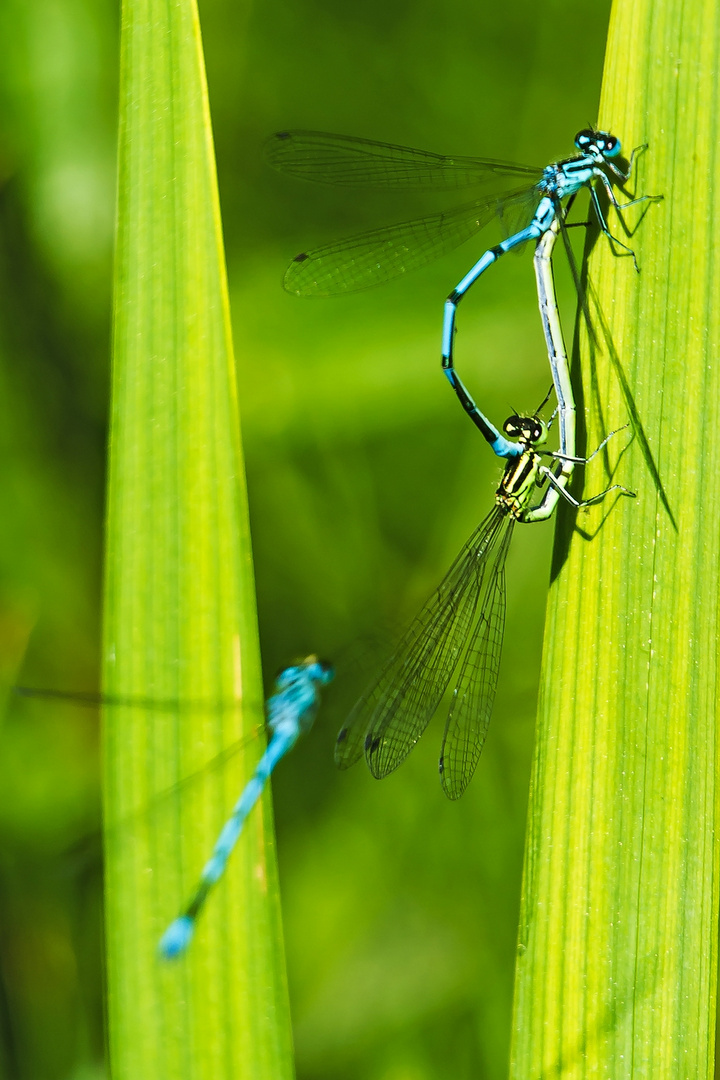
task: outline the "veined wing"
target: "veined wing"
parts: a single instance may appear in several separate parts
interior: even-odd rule
[[[448,191],[500,182],[502,187],[502,178],[522,176],[527,179],[526,186],[539,180],[543,169],[495,160],[441,155],[426,151],[365,139],[319,132],[295,130],[273,134],[266,142],[266,158],[271,166],[284,173],[315,182],[351,186],[391,187],[398,190],[425,190]]]
[[[326,297],[360,291],[385,282],[426,265],[457,247],[475,235],[497,215],[509,200],[526,203],[527,191],[515,192],[501,200],[496,197],[477,201],[453,209],[359,234],[297,255],[286,271],[283,283],[286,291],[299,296]],[[529,208],[530,216],[535,206],[531,204]]]
[[[426,628],[412,646],[410,655],[401,668],[399,684],[393,693],[386,694],[376,708],[366,736],[365,753],[371,771],[378,779],[386,776],[401,763],[418,740],[435,712],[466,649],[476,615],[488,561],[495,546],[507,527],[505,514],[496,506],[486,520],[473,535],[450,572],[453,577],[451,588],[444,580],[437,594],[437,615],[432,619],[435,597],[431,600],[418,618],[418,624],[426,613],[431,616]]]
[[[523,193],[516,193],[513,197],[500,200],[497,212],[502,232],[503,240],[511,237],[526,227],[536,212],[540,198],[540,192],[535,188],[529,188]],[[520,254],[524,249],[524,244],[513,249],[513,254]]]
[[[338,765],[344,769],[358,759],[364,749],[371,772],[379,779],[394,770],[405,758],[422,734],[437,708],[461,656],[475,616],[487,558],[502,531],[505,515],[495,506],[463,548],[447,575],[410,626],[378,678],[359,699],[338,736],[335,759]]]
[[[446,724],[440,759],[441,782],[446,795],[453,800],[461,796],[473,775],[484,744],[495,699],[503,641],[506,605],[505,564],[515,522],[511,517],[491,568],[477,623],[467,649],[454,692]]]

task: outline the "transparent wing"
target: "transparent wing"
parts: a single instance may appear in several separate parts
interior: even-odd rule
[[[426,265],[452,250],[475,235],[497,215],[508,202],[520,201],[528,207],[528,221],[538,200],[527,205],[527,191],[515,192],[501,200],[495,197],[417,219],[380,228],[298,254],[287,269],[283,283],[287,291],[298,296],[326,297],[358,291],[380,284]]]
[[[174,715],[198,711],[209,714],[238,709],[238,702],[182,701],[175,699],[154,699],[128,695],[110,695],[92,691],[82,692],[30,687],[16,686],[12,691],[23,698],[60,701],[80,707],[97,708],[103,707],[137,709]],[[207,760],[200,769],[194,771],[172,785],[155,794],[143,808],[125,816],[113,825],[113,831],[127,827],[143,817],[160,809],[175,797],[191,790],[219,772],[242,751],[247,748],[268,731],[263,724],[255,728]]]
[[[473,775],[485,741],[495,698],[503,640],[506,604],[505,564],[515,520],[509,518],[509,524],[492,566],[478,620],[467,650],[456,685],[446,724],[440,759],[441,782],[446,795],[453,800],[461,796]]]
[[[165,699],[126,695],[109,694],[93,691],[70,691],[55,689],[19,686],[13,686],[13,693],[21,697],[39,699],[62,701],[75,706],[98,709],[104,706],[116,708],[141,709],[154,712],[184,713],[195,712],[212,714],[238,710],[241,701],[213,701],[206,699],[187,699],[169,698]]]
[[[359,758],[364,749],[371,772],[378,778],[384,777],[401,763],[421,736],[444,694],[463,651],[474,619],[488,557],[502,532],[505,516],[497,505],[471,536],[443,581],[410,626],[378,678],[359,699],[338,736],[335,758],[340,768],[346,768]]]
[[[277,132],[266,141],[266,160],[277,170],[309,181],[350,186],[371,186],[409,190],[449,191],[494,183],[502,185],[502,178],[522,176],[527,178],[527,183],[538,181],[543,169],[494,160],[468,157],[452,157],[376,141],[319,132],[297,131]]]
[[[538,206],[540,195],[536,188],[530,188],[521,193],[517,193],[514,197],[499,200],[497,212],[501,227],[503,238],[506,239],[525,228],[533,216]],[[524,244],[513,249],[513,255],[521,253],[524,249]]]

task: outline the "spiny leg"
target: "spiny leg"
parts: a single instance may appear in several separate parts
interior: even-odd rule
[[[592,204],[601,230],[607,238],[614,253],[617,257],[632,257],[636,271],[639,272],[639,268],[634,250],[611,233],[601,207],[595,187],[591,184],[590,188]],[[621,204],[617,199],[609,179],[606,175],[600,172],[599,177],[605,188],[609,201],[618,213],[618,217],[627,237],[633,236],[635,231],[628,228],[623,218],[621,211],[641,203],[653,203],[663,199],[663,195],[643,195]],[[646,210],[641,216],[645,216]],[[616,251],[616,247],[622,250]]]
[[[585,508],[604,499],[609,494],[614,491],[618,492],[629,497],[636,498],[637,494],[624,486],[619,484],[613,484],[601,492],[585,500],[576,500],[554,475],[551,469],[546,466],[541,466],[540,471],[547,478],[549,482],[558,492],[560,496],[576,509],[580,509]]]
[[[552,457],[559,460],[568,461],[576,464],[587,465],[605,447],[612,437],[621,431],[627,429],[629,425],[626,424],[617,429],[613,429],[602,441],[594,451],[588,457],[573,456],[565,454],[559,451],[555,451],[549,452]]]

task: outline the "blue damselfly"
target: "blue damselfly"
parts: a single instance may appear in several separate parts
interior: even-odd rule
[[[269,163],[279,171],[307,180],[356,187],[368,185],[401,191],[462,191],[471,187],[496,189],[474,201],[452,209],[359,234],[297,255],[285,272],[284,287],[299,296],[333,296],[365,289],[423,266],[470,239],[496,217],[513,224],[510,236],[484,252],[445,301],[442,341],[442,367],[460,403],[499,456],[513,456],[512,447],[479,410],[454,367],[453,344],[457,306],[473,284],[499,257],[531,240],[538,240],[557,222],[564,227],[566,205],[583,187],[588,189],[596,220],[616,255],[631,257],[637,270],[634,251],[610,232],[596,188],[599,183],[617,212],[638,203],[662,197],[643,195],[620,204],[612,186],[624,187],[632,173],[635,157],[645,146],[634,148],[625,170],[618,165],[621,141],[608,132],[587,128],[575,136],[576,155],[541,168],[475,157],[452,157],[370,140],[310,131],[287,131],[274,134],[265,145]],[[502,192],[514,179],[523,181],[521,187]]]

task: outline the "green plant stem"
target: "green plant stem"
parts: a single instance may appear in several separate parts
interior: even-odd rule
[[[625,149],[648,142],[629,188],[664,195],[664,202],[652,204],[631,241],[643,272],[637,276],[629,258],[614,258],[602,236],[593,245],[588,272],[601,348],[595,349],[580,330],[579,360],[589,452],[612,429],[631,421],[635,436],[619,434],[585,473],[584,491],[590,495],[613,479],[637,491],[637,500],[610,500],[576,518],[565,512],[559,524],[549,605],[526,853],[510,1076],[519,1080],[541,1077],[702,1078],[713,1075],[718,915],[718,811],[717,770],[720,447],[717,436],[720,399],[720,314],[715,226],[720,226],[720,10],[714,0],[701,0],[692,7],[677,0],[615,0],[612,13],[598,126],[621,136]],[[637,223],[644,206],[627,210],[627,222]],[[613,212],[610,228],[624,239]]]

